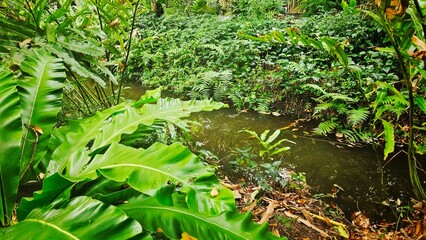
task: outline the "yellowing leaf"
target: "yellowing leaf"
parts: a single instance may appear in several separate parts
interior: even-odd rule
[[[184,232],[183,234],[182,232],[182,236],[181,240],[196,240],[198,239],[194,237],[189,235],[188,233]]]
[[[424,42],[416,36],[414,35],[413,34],[412,39],[413,43],[419,47],[423,50],[426,50],[426,43]]]
[[[215,187],[214,187],[210,193],[211,196],[214,197],[218,196],[219,194],[217,186]]]

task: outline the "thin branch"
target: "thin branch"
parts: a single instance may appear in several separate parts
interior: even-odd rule
[[[117,105],[119,102],[120,97],[123,84],[127,67],[129,58],[132,40],[134,28],[135,26],[135,21],[138,8],[140,0],[136,1],[136,5],[134,10],[131,28],[129,36],[129,43],[128,41],[126,56],[123,69],[122,68],[122,73],[118,91],[116,102]]]

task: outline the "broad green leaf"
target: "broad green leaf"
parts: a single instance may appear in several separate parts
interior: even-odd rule
[[[253,222],[251,213],[241,214],[234,212],[223,213],[217,216],[202,215],[195,213],[184,207],[164,205],[160,204],[156,198],[152,197],[141,197],[130,201],[126,204],[120,205],[119,208],[126,212],[127,215],[137,220],[146,228],[150,231],[154,231],[160,227],[165,235],[173,239],[179,239],[182,233],[186,232],[199,239],[214,239],[218,240],[227,239],[232,240],[247,239],[261,239],[265,240],[272,239],[280,239],[268,232],[268,225],[264,224],[260,225]]]
[[[278,137],[281,132],[278,128],[277,130],[273,131],[275,132],[270,136],[266,142],[270,144],[271,143]]]
[[[57,39],[57,43],[60,47],[76,52],[92,56],[97,57],[103,56],[105,53],[102,47],[100,47],[88,41],[84,42],[82,41],[78,41],[70,39],[67,39],[64,37]]]
[[[76,59],[58,45],[56,44],[48,44],[42,46],[46,48],[46,49],[50,51],[57,56],[63,59],[64,62],[68,65],[70,69],[80,76],[85,78],[89,78],[95,81],[102,87],[105,87],[106,85],[105,81],[96,74],[89,70],[78,62]]]
[[[270,131],[271,130],[265,130],[260,136],[260,139],[263,143],[266,139],[266,137]]]
[[[134,220],[129,218],[122,210],[110,205],[106,205],[99,201],[86,197],[78,197],[62,204],[58,203],[46,207],[35,209],[22,221],[17,224],[7,228],[0,229],[0,238],[5,239],[83,239],[89,240],[98,239],[129,239],[134,237],[142,232],[142,228],[139,223]]]
[[[145,104],[147,104],[156,103],[161,96],[161,88],[156,88],[158,89],[151,90],[147,90],[144,95],[143,94],[139,100],[134,102],[133,106],[137,108],[142,106]]]
[[[90,141],[102,131],[102,127],[109,124],[108,118],[110,118],[112,114],[122,110],[123,105],[118,105],[98,113],[91,117],[82,120],[70,121],[68,122],[67,126],[57,129],[52,133],[56,139],[60,139],[56,142],[62,142],[53,152],[51,156],[51,160],[47,169],[47,175],[50,175],[56,172],[60,172],[64,167],[65,164],[73,159],[80,162],[79,157],[84,152],[86,152],[86,157],[88,155],[87,150],[85,151],[85,148]]]
[[[57,122],[57,115],[62,106],[62,89],[64,86],[65,76],[65,67],[60,59],[52,56],[43,50],[34,50],[26,56],[20,67],[23,73],[28,75],[22,80],[18,80],[18,92],[20,96],[20,101],[22,112],[22,122],[24,126],[23,143],[21,149],[21,173],[30,163],[33,153],[34,144],[39,140],[39,135],[48,135]],[[36,151],[46,151],[39,147]],[[32,135],[37,135],[32,138],[29,137]],[[33,143],[29,140],[32,139]]]
[[[382,120],[382,122],[384,129],[385,146],[384,153],[384,160],[386,160],[388,156],[388,154],[394,152],[395,141],[394,138],[394,132],[393,125],[387,121],[386,120]]]
[[[27,216],[33,209],[42,207],[48,205],[54,201],[58,199],[68,199],[71,195],[71,188],[74,183],[68,180],[57,173],[48,177],[43,180],[43,189],[39,191],[34,192],[32,198],[23,198],[17,210],[18,220],[24,220]]]
[[[169,146],[160,143],[156,143],[147,149],[136,149],[113,143],[103,155],[97,155],[90,163],[82,164],[81,162],[75,163],[71,163],[67,175],[71,179],[96,179],[98,172],[109,179],[119,182],[126,182],[133,188],[144,194],[152,195],[161,187],[171,182],[175,184],[182,185],[181,191],[188,192],[187,202],[189,207],[196,212],[205,212],[217,214],[221,212],[235,209],[233,193],[226,189],[222,189],[219,180],[213,174],[213,170],[205,166],[200,162],[199,158],[182,145],[177,143]],[[221,190],[218,196],[213,197],[209,194],[215,186]]]
[[[16,81],[13,77],[12,73],[8,70],[0,68],[0,150],[0,221],[1,225],[8,225],[11,218],[17,195],[19,179],[20,163],[20,146],[22,134],[21,111],[19,100],[19,96],[16,87]]]
[[[426,113],[426,100],[422,97],[416,97],[414,100],[415,104],[422,110],[425,115]]]
[[[212,215],[216,215],[224,211],[235,211],[236,209],[234,201],[234,196],[233,192],[226,188],[221,185],[219,179],[213,174],[208,174],[196,178],[194,182],[191,182],[187,188],[187,203],[189,208],[195,212],[204,214],[205,213]],[[216,196],[211,194],[211,193],[215,188],[219,194]]]
[[[96,137],[92,147],[93,150],[106,146],[114,142],[118,142],[122,134],[130,134],[136,131],[136,130],[141,124],[149,126],[153,124],[156,119],[165,120],[178,126],[184,129],[188,126],[181,118],[188,117],[192,112],[209,111],[221,108],[227,105],[209,100],[192,101],[182,101],[178,99],[169,99],[159,99],[157,104],[146,104],[139,110],[129,106],[125,106],[125,114],[116,115],[110,126],[105,126],[100,135]]]
[[[141,195],[141,193],[132,188],[125,182],[117,182],[106,178],[101,176],[93,181],[87,182],[88,181],[80,182],[76,185],[74,189],[74,193],[80,195],[88,196],[101,201],[107,204],[112,204],[114,205],[118,203],[123,202],[133,197]]]

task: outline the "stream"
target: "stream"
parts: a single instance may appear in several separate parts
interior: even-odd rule
[[[310,131],[316,124],[309,122],[302,122],[296,125],[299,130],[283,132],[279,137],[289,139],[297,144],[283,143],[292,148],[280,156],[276,155],[274,159],[281,159],[284,167],[291,167],[296,171],[305,173],[308,184],[312,187],[311,191],[312,195],[321,194],[325,202],[337,204],[349,218],[353,212],[361,210],[367,217],[376,222],[384,220],[391,221],[397,221],[396,215],[392,212],[401,200],[402,204],[399,207],[409,204],[408,200],[412,197],[411,184],[409,178],[407,161],[404,153],[399,154],[390,161],[383,161],[382,157],[377,155],[372,146],[354,147],[337,142],[335,138],[317,137],[308,136],[303,132]],[[233,165],[229,162],[234,159],[228,156],[236,149],[251,146],[255,147],[259,144],[249,137],[248,133],[238,133],[239,130],[246,129],[254,131],[259,134],[268,129],[272,131],[287,126],[297,120],[288,116],[276,116],[260,114],[256,112],[239,113],[233,108],[227,108],[209,112],[204,112],[192,114],[190,120],[198,121],[201,125],[192,134],[195,141],[205,149],[217,155],[219,159],[217,163],[224,176],[237,177]],[[124,89],[125,97],[136,99],[145,91],[139,84],[131,84],[131,88]],[[342,189],[337,193],[335,198],[326,197],[335,184]],[[383,169],[383,185],[381,179],[380,165],[386,165]],[[392,207],[386,206],[389,203]]]

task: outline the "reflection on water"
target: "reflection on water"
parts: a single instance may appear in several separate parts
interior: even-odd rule
[[[380,203],[389,199],[409,200],[411,191],[405,155],[403,154],[389,162],[384,169],[383,176],[385,186],[381,186],[381,175],[378,170],[378,166],[385,163],[375,152],[371,146],[356,148],[334,144],[332,139],[317,139],[305,136],[301,130],[279,136],[297,142],[290,145],[291,149],[282,156],[283,163],[294,165],[296,171],[305,172],[308,184],[313,187],[313,193],[329,193],[334,183],[345,190],[339,192],[336,199],[323,199],[336,203],[348,214],[362,209],[368,217],[378,220],[384,218],[391,220],[392,215],[389,208]],[[232,158],[227,158],[233,150],[247,146],[253,146],[257,143],[249,139],[247,133],[238,133],[239,130],[245,129],[254,130],[259,134],[267,129],[274,130],[288,125],[296,120],[291,118],[282,116],[278,117],[251,112],[247,113],[238,113],[233,109],[223,109],[215,111],[193,114],[190,119],[200,122],[202,126],[194,134],[194,140],[202,143],[203,148],[216,154],[222,159],[219,163],[223,168],[224,174],[230,176],[235,175],[232,166],[229,162]],[[127,98],[138,99],[144,91],[139,84],[133,84],[123,91]],[[313,126],[302,126],[309,123],[302,123],[297,126],[310,130]],[[295,139],[293,135],[300,136]]]

